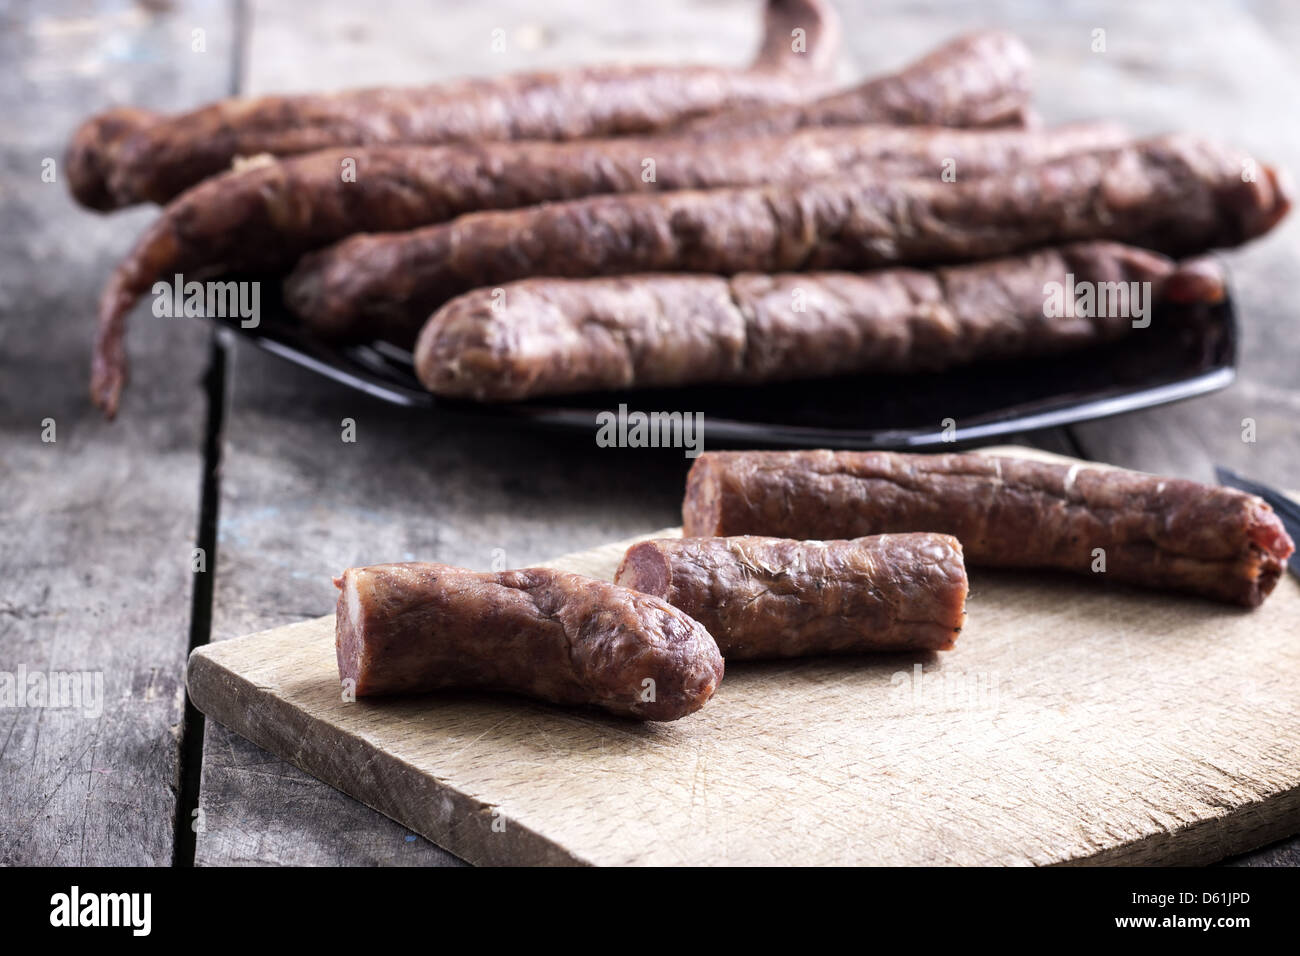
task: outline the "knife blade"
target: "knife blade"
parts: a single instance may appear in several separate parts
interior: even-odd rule
[[[1220,484],[1251,493],[1265,500],[1273,509],[1280,519],[1289,536],[1296,542],[1300,543],[1300,504],[1296,500],[1269,486],[1244,477],[1222,466],[1215,466],[1215,473]],[[1293,575],[1300,579],[1300,548],[1288,559],[1288,568]]]

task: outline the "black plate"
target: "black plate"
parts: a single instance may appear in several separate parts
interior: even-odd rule
[[[1156,306],[1150,327],[1117,343],[1047,358],[983,363],[943,373],[900,375],[861,375],[759,386],[706,386],[564,396],[506,405],[488,405],[437,398],[424,390],[414,376],[411,353],[384,342],[336,347],[306,334],[276,302],[267,303],[257,329],[240,329],[237,320],[217,320],[265,349],[341,383],[396,405],[594,432],[597,412],[616,410],[621,402],[634,411],[703,412],[705,445],[765,445],[891,449],[921,449],[945,445],[944,419],[956,421],[955,441],[966,442],[1100,418],[1206,394],[1227,387],[1235,378],[1237,331],[1232,299],[1213,307]]]

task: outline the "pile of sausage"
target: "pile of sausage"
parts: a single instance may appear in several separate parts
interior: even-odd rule
[[[330,340],[384,340],[414,349],[417,376],[435,394],[490,403],[555,393],[713,382],[750,383],[880,370],[939,369],[983,359],[1044,354],[1117,338],[1132,326],[1112,315],[1045,318],[1044,284],[1149,282],[1156,297],[1202,303],[1223,297],[1222,280],[1212,264],[1176,260],[1249,240],[1271,229],[1290,207],[1280,172],[1230,147],[1187,134],[1140,140],[1108,121],[1041,128],[1031,122],[1028,50],[1014,36],[992,30],[961,36],[898,72],[837,90],[832,80],[841,42],[837,18],[826,0],[767,0],[764,42],[749,68],[605,66],[464,80],[427,87],[226,100],[173,117],[123,107],[92,118],[75,133],[67,161],[73,194],[99,211],[151,200],[165,207],[111,277],[101,296],[91,396],[111,417],[126,376],[125,322],[134,304],[161,280],[253,274],[284,278],[283,298],[307,328]]]
[[[1267,502],[1240,491],[1099,466],[964,454],[930,456],[875,452],[705,452],[690,469],[683,507],[683,537],[642,541],[628,549],[612,583],[542,568],[488,574],[437,564],[398,564],[349,569],[337,579],[336,646],[340,678],[356,696],[467,688],[514,692],[562,705],[588,705],[643,720],[674,720],[699,710],[719,687],[726,660],[951,649],[966,620],[966,564],[1089,573],[1103,580],[1180,591],[1250,607],[1258,606],[1275,586],[1295,546]]]
[[[1128,334],[1133,322],[1104,310],[1051,318],[1043,303],[1047,285],[1148,283],[1156,298],[1185,304],[1219,301],[1223,276],[1200,254],[1260,237],[1285,217],[1291,202],[1285,175],[1235,148],[1183,133],[1139,140],[1107,121],[1041,128],[1031,122],[1028,50],[1014,37],[992,30],[959,37],[898,72],[837,90],[838,22],[826,0],[767,0],[765,39],[749,68],[608,66],[457,81],[428,87],[227,100],[173,117],[123,107],[90,119],[74,135],[66,165],[75,198],[97,211],[156,201],[165,208],[109,279],[100,301],[91,397],[113,416],[126,378],[125,317],[157,281],[252,273],[284,277],[284,299],[306,327],[329,340],[384,340],[413,348],[417,375],[434,394],[507,402],[553,393],[714,382],[752,383],[880,370],[925,370],[1080,347]],[[431,563],[350,568],[338,578],[337,651],[341,679],[358,696],[454,688],[489,688],[651,720],[673,720],[700,709],[723,679],[723,661],[816,654],[950,649],[965,622],[966,563],[1095,573],[1101,555],[1105,579],[1190,593],[1256,607],[1275,585],[1294,546],[1268,504],[1243,492],[1105,468],[965,455],[816,452],[704,453],[691,469],[683,510],[685,538],[645,541],[629,549],[613,583],[541,568],[487,574]]]

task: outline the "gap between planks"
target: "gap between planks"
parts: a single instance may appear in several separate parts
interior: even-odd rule
[[[206,562],[204,574],[196,575],[192,592],[188,653],[211,642],[215,576],[217,572],[221,465],[226,406],[232,366],[230,355],[233,345],[225,333],[214,331],[210,338],[209,364],[202,381],[206,404],[199,514],[195,546],[203,551]],[[205,731],[204,717],[193,704],[186,687],[178,751],[177,798],[174,821],[172,867],[193,867],[197,848],[196,815],[199,808]],[[232,37],[228,91],[231,96],[241,95],[251,21],[247,0],[229,0]]]
[[[203,463],[196,545],[205,556],[205,572],[195,575],[192,597],[188,653],[211,641],[213,605],[218,556],[218,526],[220,495],[220,473],[228,376],[231,365],[228,353],[230,346],[219,333],[213,333],[210,342],[209,364],[202,381],[207,407],[202,455]],[[187,688],[179,747],[177,804],[174,823],[172,866],[193,867],[196,850],[195,814],[199,805],[201,775],[203,759],[204,717],[191,701]]]

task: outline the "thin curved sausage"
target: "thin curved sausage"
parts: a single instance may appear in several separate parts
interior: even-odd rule
[[[827,90],[840,48],[839,20],[827,0],[767,0],[764,41],[750,69],[702,66],[604,65],[559,71],[463,79],[421,88],[389,88],[223,100],[188,113],[171,116],[136,115],[125,125],[121,113],[94,117],[75,132],[68,152],[67,169],[74,195],[90,208],[111,209],[143,201],[165,202],[198,181],[228,169],[236,156],[288,155],[344,145],[417,144],[503,140],[561,140],[646,133],[710,112],[799,102]],[[803,52],[794,49],[792,30],[805,30]]]
[[[416,147],[341,148],[259,163],[201,182],[169,203],[110,277],[100,298],[99,321],[105,352],[121,355],[126,317],[135,302],[158,281],[193,272],[272,274],[289,266],[303,254],[354,233],[406,230],[450,220],[461,214],[597,195],[774,183],[800,183],[857,171],[878,178],[937,175],[945,162],[953,162],[964,178],[984,175],[1091,149],[1119,145],[1130,137],[1120,124],[1081,123],[1050,130],[965,131],[935,128],[839,127],[737,142],[697,143],[667,137]],[[349,161],[356,175],[345,180],[340,172]],[[653,178],[647,182],[645,160],[654,161]]]
[[[980,31],[955,38],[896,74],[873,78],[855,87],[801,104],[775,106],[743,113],[729,112],[697,118],[683,126],[685,134],[702,140],[786,133],[806,127],[885,123],[977,127],[1026,124],[1031,90],[1031,53],[1017,36],[1001,31]]]

